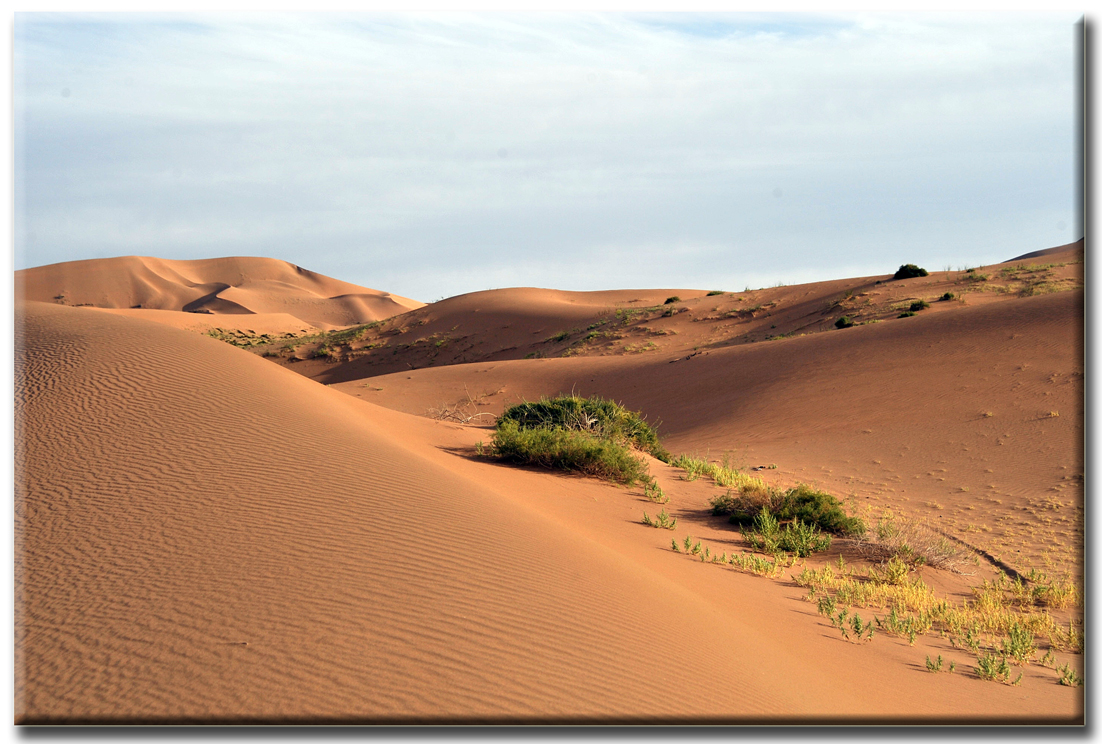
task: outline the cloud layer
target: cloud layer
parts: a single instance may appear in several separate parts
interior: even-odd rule
[[[687,287],[728,289],[891,271],[905,261],[933,267],[1000,260],[1081,237],[1075,205],[1074,15],[923,16],[617,15],[409,15],[79,16],[22,14],[15,26],[16,268],[90,257],[137,254],[184,258],[245,254],[279,257],[340,278],[424,300],[492,287],[536,285],[560,288]]]

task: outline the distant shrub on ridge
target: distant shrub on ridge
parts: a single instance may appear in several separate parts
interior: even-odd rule
[[[905,264],[900,266],[899,270],[894,274],[893,279],[897,280],[918,277],[924,277],[928,276],[928,271],[914,264]]]

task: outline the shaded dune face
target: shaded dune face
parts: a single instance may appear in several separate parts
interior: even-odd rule
[[[186,261],[139,257],[124,257],[60,263],[16,272],[17,296],[26,300],[72,305],[89,305],[102,308],[138,308],[220,314],[286,313],[317,327],[337,327],[381,319],[422,306],[419,302],[327,277],[283,261],[253,256]]]

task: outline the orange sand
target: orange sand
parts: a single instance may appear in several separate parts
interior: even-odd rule
[[[577,477],[495,464],[472,454],[489,429],[430,419],[430,412],[499,413],[510,401],[570,390],[614,397],[658,420],[670,450],[733,454],[750,466],[775,462],[778,469],[756,473],[780,484],[807,479],[869,506],[925,514],[986,550],[1005,545],[1000,559],[1021,569],[1048,555],[1066,562],[1082,545],[1082,291],[1022,297],[990,291],[904,319],[765,342],[738,342],[742,331],[804,324],[853,283],[890,294],[937,292],[950,278],[874,285],[876,278],[759,291],[773,315],[696,321],[732,299],[679,290],[596,293],[506,290],[453,298],[394,319],[410,341],[459,326],[467,341],[441,353],[503,357],[421,369],[426,344],[410,344],[374,368],[405,363],[405,371],[359,378],[371,357],[282,363],[335,385],[331,388],[214,339],[137,317],[38,301],[16,306],[16,722],[943,722],[1082,721],[1083,690],[1058,686],[1052,671],[1027,666],[1020,688],[924,670],[925,654],[940,654],[969,670],[974,659],[931,635],[915,644],[883,634],[864,646],[845,642],[790,580],[767,581],[669,551],[670,535],[692,534],[726,550],[738,545],[737,532],[706,510],[714,486],[679,479],[679,470],[650,461],[680,526],[674,534],[638,524],[643,509],[656,510],[639,491]],[[658,304],[675,293],[690,310],[625,329],[625,337],[566,358],[522,359],[547,338],[617,307]],[[637,339],[655,338],[659,349],[624,352]],[[74,304],[93,295],[74,283],[65,287]],[[877,296],[864,313],[898,300]],[[43,279],[38,292],[60,293]]]

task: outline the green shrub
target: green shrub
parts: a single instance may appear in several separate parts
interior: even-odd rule
[[[841,316],[835,323],[835,327],[839,329],[851,327],[855,324],[848,316]]]
[[[640,413],[628,410],[618,403],[595,396],[584,398],[572,395],[562,395],[552,398],[544,398],[536,402],[519,404],[506,410],[499,419],[499,427],[506,422],[515,421],[521,429],[552,428],[580,431],[624,445],[634,446],[665,462],[669,462],[670,454],[661,446],[654,428],[647,424]]]
[[[908,309],[912,312],[917,312],[926,309],[930,307],[929,303],[923,300],[919,300],[912,303]]]
[[[681,298],[678,296],[671,296],[665,300],[664,304],[670,304],[680,302]]]
[[[712,516],[724,516],[732,513],[739,505],[739,498],[733,494],[729,489],[726,493],[714,496],[709,502],[712,507]]]
[[[903,312],[897,317],[899,318],[913,317],[916,313],[913,310],[908,310]]]
[[[952,292],[945,292],[940,298],[941,301],[949,301],[955,299],[955,294]]]
[[[724,293],[726,292],[717,290],[715,291],[709,291],[706,296],[714,296],[726,294]]]
[[[805,523],[813,525],[827,532],[842,535],[857,536],[866,532],[866,526],[859,518],[847,516],[843,510],[841,502],[833,496],[824,492],[817,491],[805,484],[801,484],[785,493],[778,511],[778,516],[782,519],[798,519]]]
[[[610,439],[600,437],[590,432],[573,429],[544,427],[524,428],[516,419],[501,420],[493,436],[491,453],[500,458],[522,464],[574,471],[630,485],[648,478],[645,461],[631,453],[626,446]]]
[[[906,264],[900,266],[899,270],[894,274],[893,279],[904,279],[918,277],[924,277],[928,276],[928,271],[914,264]]]

